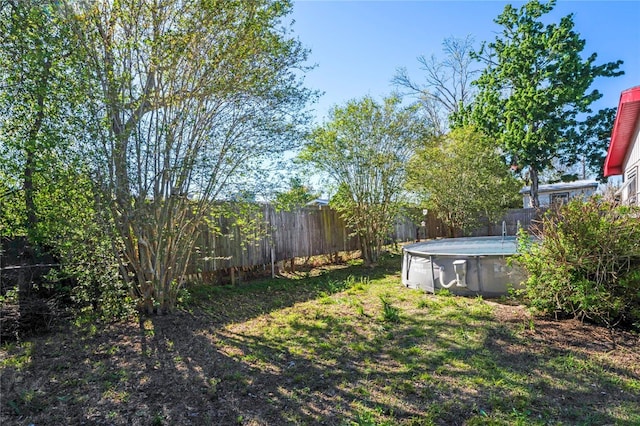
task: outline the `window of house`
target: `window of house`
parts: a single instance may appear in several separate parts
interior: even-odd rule
[[[569,194],[568,192],[564,192],[562,193],[557,193],[551,194],[550,201],[551,201],[551,205],[559,205],[567,203],[569,200]]]
[[[627,175],[626,191],[626,202],[629,204],[638,204],[637,194],[638,192],[638,184],[637,180],[638,172],[638,167],[633,168]]]

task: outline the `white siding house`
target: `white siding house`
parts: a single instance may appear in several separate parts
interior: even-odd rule
[[[598,187],[598,182],[595,180],[577,180],[579,181],[539,185],[538,190],[538,195],[540,207],[546,207],[558,203],[565,203],[571,199],[578,197],[585,200],[596,192]],[[519,191],[523,196],[523,208],[532,208],[530,192],[530,187],[526,186]]]
[[[622,91],[604,168],[604,176],[623,175],[623,184],[619,191],[621,202],[629,204],[640,204],[640,186],[639,182],[640,176],[640,86]]]

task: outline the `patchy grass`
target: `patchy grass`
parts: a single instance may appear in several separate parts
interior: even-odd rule
[[[374,270],[354,262],[335,269],[318,269],[280,279],[259,281],[235,287],[200,286],[189,289],[190,304],[174,315],[141,319],[140,323],[116,324],[98,330],[76,327],[3,347],[0,353],[1,379],[1,424],[113,424],[117,425],[222,424],[267,425],[300,424],[363,425],[450,425],[640,424],[640,339],[633,333],[607,330],[573,321],[559,322],[531,317],[523,307],[475,298],[459,298],[448,294],[428,295],[401,287],[398,256],[389,256]]]

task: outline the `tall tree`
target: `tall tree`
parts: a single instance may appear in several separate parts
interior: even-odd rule
[[[114,251],[121,254],[121,275],[128,283],[142,310],[148,312],[172,311],[198,235],[215,199],[243,190],[238,184],[244,181],[244,173],[258,168],[262,160],[294,147],[304,120],[303,108],[311,94],[300,85],[307,53],[281,22],[291,9],[291,2],[284,0],[233,1],[127,0],[81,2],[73,12],[81,16],[83,25],[76,33],[82,37],[88,53],[86,65],[97,79],[97,92],[93,102],[95,115],[104,126],[96,133],[94,152],[95,175],[102,189],[101,202],[110,213],[116,233]]]
[[[568,140],[572,142],[565,150],[563,157],[566,159],[568,164],[574,167],[576,175],[583,179],[587,178],[587,174],[596,176],[596,178],[602,182],[606,182],[607,178],[604,177],[604,165],[614,123],[617,109],[615,108],[604,108],[589,116],[584,120],[574,129],[568,133]]]
[[[101,239],[100,221],[96,219],[92,184],[80,148],[88,134],[86,102],[90,75],[85,72],[83,50],[74,34],[75,23],[72,16],[67,15],[60,1],[34,0],[0,1],[0,182],[0,236],[27,236],[31,253],[46,251],[55,255],[61,267],[55,269],[56,275],[72,276],[75,280],[71,289],[68,285],[56,286],[56,280],[49,281],[47,291],[53,288],[85,306],[92,306],[102,311],[112,299],[114,284],[105,274],[100,289],[96,285],[100,275],[112,269],[114,257],[104,257],[95,246],[110,242],[107,238]],[[20,306],[29,309],[28,299],[23,297],[39,291],[29,280],[22,280]],[[85,294],[87,288],[100,290]],[[119,297],[118,305],[122,306],[123,297]]]
[[[435,138],[419,149],[409,162],[408,169],[407,188],[417,194],[419,199],[429,209],[434,211],[440,219],[448,225],[450,236],[454,236],[455,231],[459,229],[464,232],[472,229],[479,224],[478,220],[483,217],[493,220],[498,218],[506,208],[520,201],[519,192],[520,184],[505,167],[504,162],[493,141],[471,127],[455,129],[446,135]]]
[[[367,265],[376,262],[384,240],[393,224],[406,193],[403,189],[405,173],[405,166],[415,149],[426,136],[428,131],[415,106],[402,108],[397,97],[386,98],[381,105],[369,97],[358,100],[352,100],[342,107],[336,107],[330,112],[329,121],[315,129],[300,155],[301,159],[325,174],[338,190],[330,203],[340,213],[359,240],[363,257]]]
[[[438,59],[434,54],[429,57],[421,56],[417,58],[421,68],[424,72],[424,81],[421,83],[411,78],[406,68],[399,68],[392,81],[395,85],[405,89],[407,93],[418,98],[424,109],[428,118],[442,135],[446,132],[449,126],[448,117],[454,115],[471,103],[473,96],[473,88],[471,84],[473,78],[479,71],[474,69],[472,56],[474,39],[469,35],[462,39],[450,37],[443,41],[442,46],[445,55],[444,59]]]
[[[539,207],[538,192],[539,174],[548,167],[556,156],[569,151],[566,146],[576,141],[570,137],[582,116],[591,113],[590,105],[602,96],[598,91],[589,89],[595,78],[621,75],[620,61],[597,65],[595,52],[583,59],[582,54],[586,43],[574,30],[573,14],[562,17],[559,23],[544,24],[541,18],[552,10],[555,4],[554,0],[544,3],[537,0],[532,0],[518,9],[508,4],[495,21],[502,26],[502,33],[492,42],[484,45],[473,55],[487,66],[475,83],[479,90],[470,118],[489,135],[497,140],[509,156],[512,165],[528,169],[533,207]]]
[[[13,207],[22,212],[14,218],[18,221],[12,228],[17,232],[25,232],[33,245],[47,243],[47,232],[41,225],[56,219],[46,213],[36,200],[46,201],[46,195],[52,193],[51,187],[64,182],[61,171],[73,165],[73,146],[81,134],[80,115],[77,111],[83,97],[82,79],[78,75],[80,60],[76,39],[72,36],[72,26],[67,21],[54,1],[17,0],[0,2],[0,118],[0,171],[12,184],[12,192],[14,203],[5,205],[2,211],[6,212]],[[19,207],[14,204],[19,201],[24,205]]]

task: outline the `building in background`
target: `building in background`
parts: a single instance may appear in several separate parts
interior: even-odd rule
[[[599,184],[596,180],[579,180],[572,182],[562,182],[550,184],[539,185],[538,192],[540,207],[547,207],[556,204],[566,203],[571,199],[578,197],[585,200],[596,192]],[[530,186],[525,186],[519,191],[523,196],[523,207],[528,208],[532,207],[531,201],[530,190]]]

